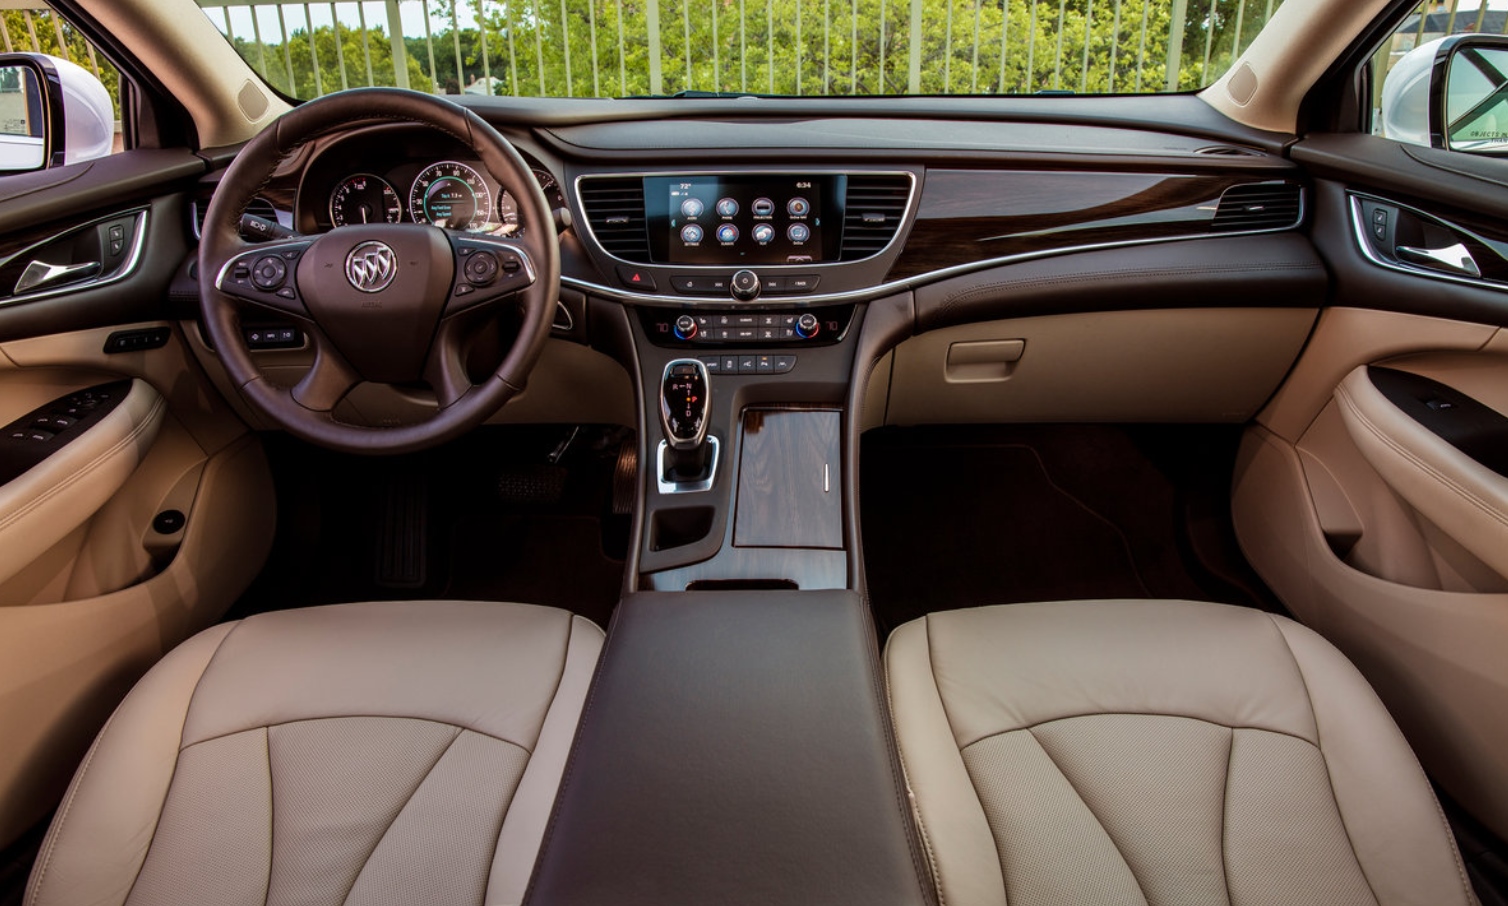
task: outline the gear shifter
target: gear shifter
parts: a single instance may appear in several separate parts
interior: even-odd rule
[[[672,482],[696,481],[704,478],[708,470],[708,429],[711,389],[706,365],[699,360],[684,358],[671,361],[665,368],[660,395],[660,415],[667,446],[663,479]]]

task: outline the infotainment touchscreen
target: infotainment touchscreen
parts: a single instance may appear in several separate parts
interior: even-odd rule
[[[841,204],[836,175],[753,174],[749,175],[694,175],[679,177],[650,177],[645,179],[646,211],[654,259],[665,263],[719,266],[764,265],[799,265],[833,260],[841,226]]]

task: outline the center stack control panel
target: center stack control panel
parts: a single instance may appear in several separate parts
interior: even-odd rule
[[[899,251],[900,232],[913,211],[919,179],[917,173],[905,170],[733,169],[727,171],[575,174],[573,182],[583,214],[584,236],[602,275],[625,293],[649,342],[694,356],[718,372],[783,373],[796,349],[840,343],[854,322],[857,297],[881,286]]]
[[[845,335],[853,316],[854,305],[825,306],[796,310],[761,306],[757,309],[722,311],[680,311],[673,309],[647,308],[639,310],[640,321],[647,336],[654,345],[677,348],[757,346],[779,348],[828,345],[840,341]]]

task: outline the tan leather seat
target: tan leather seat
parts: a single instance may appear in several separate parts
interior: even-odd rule
[[[1289,620],[1248,609],[1174,601],[1115,601],[1014,605],[937,613],[898,628],[887,644],[885,663],[898,741],[923,838],[944,906],[1048,904],[1432,904],[1474,904],[1455,844],[1424,774],[1376,695],[1349,662],[1318,635]]]
[[[396,602],[347,605],[270,613],[208,629],[174,650],[144,677],[108,722],[73,780],[37,860],[24,902],[29,906],[227,904],[487,904],[521,902],[604,636],[594,624],[563,611],[525,605],[460,602]]]

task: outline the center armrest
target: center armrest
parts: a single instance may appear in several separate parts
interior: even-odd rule
[[[929,903],[885,712],[872,623],[860,596],[846,591],[772,592],[638,593],[621,602],[588,701],[527,902],[533,906],[817,903],[874,906]]]

